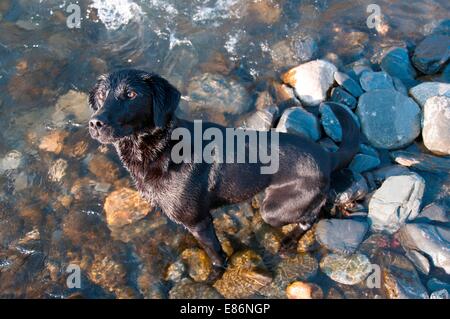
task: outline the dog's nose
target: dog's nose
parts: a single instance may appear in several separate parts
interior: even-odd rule
[[[104,124],[101,120],[97,119],[91,119],[89,123],[90,127],[95,129],[99,129],[104,126]]]

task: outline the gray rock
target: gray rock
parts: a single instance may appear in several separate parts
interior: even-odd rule
[[[387,166],[374,170],[372,173],[375,180],[375,181],[380,183],[392,176],[395,176],[406,175],[410,173],[409,169],[403,166],[399,165],[389,165],[391,166]]]
[[[348,106],[352,109],[356,108],[357,101],[352,95],[343,89],[339,87],[337,87],[332,89],[331,94],[331,100],[338,103],[344,104]]]
[[[333,252],[337,253],[350,254],[354,253],[362,241],[368,229],[367,223],[349,219],[330,219],[319,221],[316,228],[316,240],[322,245]]]
[[[445,289],[449,291],[450,291],[450,283],[447,283],[440,280],[436,278],[431,278],[427,283],[427,288],[431,291],[435,291]]]
[[[353,159],[349,166],[350,169],[355,172],[360,173],[372,170],[380,165],[380,159],[371,155],[363,154],[357,154]]]
[[[424,106],[423,127],[422,134],[424,145],[432,152],[439,155],[450,155],[450,97],[444,96],[434,96],[427,100]]]
[[[354,285],[363,281],[372,271],[370,261],[365,255],[359,254],[354,254],[349,256],[345,256],[334,254],[329,254],[322,259],[320,263],[320,267],[323,272],[334,281],[347,285]]]
[[[367,138],[371,145],[383,149],[394,149],[406,146],[413,141],[419,136],[421,127],[420,110],[419,106],[410,98],[394,90],[376,90],[364,93],[359,100],[356,112],[360,120],[363,133]]]
[[[0,160],[0,173],[2,173],[5,171],[9,170],[13,170],[19,168],[23,162],[23,157],[22,153],[16,150],[13,150],[8,153],[1,159]]]
[[[433,292],[430,296],[430,299],[450,299],[450,297],[449,292],[445,289],[444,289],[437,291]]]
[[[319,104],[327,98],[327,93],[334,82],[334,73],[338,70],[335,66],[329,62],[322,60],[315,60],[300,65],[290,70],[282,75],[283,82],[290,85],[295,88],[295,93],[303,104],[307,106],[314,106]]]
[[[395,89],[399,92],[405,95],[408,95],[408,90],[401,80],[395,77],[393,78],[392,78]]]
[[[256,111],[248,117],[247,117],[242,126],[244,128],[251,129],[259,131],[269,131],[273,125],[276,117],[278,113],[278,109],[276,106],[272,106],[265,109]]]
[[[198,54],[193,45],[179,44],[171,48],[168,53],[164,60],[162,70],[164,70],[164,75],[175,87],[182,88],[190,75],[193,69],[198,63]]]
[[[354,119],[357,125],[359,126],[359,121],[357,116],[345,105],[337,103],[331,102],[325,102],[320,105],[319,111],[321,115],[321,123],[327,135],[333,139],[334,141],[339,142],[342,140],[342,129],[340,124],[338,120],[334,114],[330,106],[332,104],[338,104],[346,110]]]
[[[424,255],[419,252],[415,250],[407,250],[405,255],[416,267],[420,272],[426,275],[429,274],[430,270],[430,264],[428,260]]]
[[[363,72],[360,78],[361,87],[366,91],[371,91],[379,89],[395,89],[392,78],[385,72],[381,71],[381,72]]]
[[[417,74],[410,61],[408,51],[404,48],[397,47],[393,47],[387,51],[381,61],[380,65],[383,71],[384,71],[393,77],[400,79],[407,88],[414,86],[417,82],[415,78]]]
[[[434,74],[438,72],[445,63],[449,60],[450,56],[450,36],[446,35],[436,34],[432,34],[424,39],[416,48],[413,56],[412,61],[416,68],[422,72],[426,74]]]
[[[422,108],[423,108],[427,100],[432,97],[444,95],[445,96],[450,97],[450,83],[432,82],[425,82],[413,87],[409,91],[409,93]]]
[[[379,158],[379,153],[372,147],[368,145],[364,144],[360,144],[360,148],[359,151],[360,153],[368,155]]]
[[[222,113],[236,115],[246,113],[251,107],[250,98],[245,88],[240,84],[232,79],[230,79],[218,74],[205,73],[205,74],[192,78],[188,86],[189,98],[188,109],[183,111],[188,112],[203,112]]]
[[[357,97],[361,96],[364,93],[359,84],[359,83],[354,80],[349,76],[346,74],[342,72],[335,72],[334,77],[336,82],[352,95],[352,96]],[[366,69],[369,70],[371,69]]]
[[[408,220],[412,220],[417,217],[425,187],[425,182],[422,177],[414,173],[408,175],[398,176],[390,176],[373,195],[369,203],[369,213],[368,217],[371,223],[372,230],[377,231],[384,231],[388,233],[395,233]]]
[[[446,212],[445,208],[435,203],[432,203],[423,208],[423,209],[420,213],[415,220],[416,222],[427,223],[438,222],[442,223],[446,223],[450,226],[450,212]]]
[[[315,141],[319,140],[321,136],[320,128],[319,123],[315,116],[307,111],[301,107],[293,107],[286,110],[281,117],[277,126],[276,130],[280,132],[295,134],[309,138]]]
[[[447,174],[450,170],[450,158],[444,157],[440,157],[422,153],[418,153],[405,151],[394,151],[390,153],[391,158],[396,162],[401,165],[428,172],[442,174]]]
[[[293,41],[292,42],[292,47],[294,51],[296,57],[298,58],[299,62],[305,62],[310,60],[314,58],[318,50],[318,46],[316,42],[311,36],[307,35],[300,35],[296,37],[295,36]]]
[[[427,224],[406,224],[401,229],[399,238],[402,245],[405,249],[413,249],[419,251],[428,256],[432,259],[434,266],[442,268],[447,274],[450,274],[450,229],[448,228]]]

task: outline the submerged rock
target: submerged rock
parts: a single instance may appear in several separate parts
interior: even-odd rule
[[[87,123],[90,117],[92,112],[89,108],[87,104],[88,97],[86,93],[69,90],[67,93],[59,97],[58,101],[56,102],[55,111],[52,115],[52,119],[54,123],[58,128],[65,125],[67,120],[75,120],[78,124],[83,124]]]
[[[1,173],[8,170],[12,170],[16,169],[20,167],[23,161],[23,157],[22,153],[16,150],[12,150],[3,157],[0,161],[0,173]]]
[[[204,250],[197,248],[190,248],[192,249],[187,249],[183,251],[181,257],[186,263],[188,267],[189,276],[197,282],[206,281],[212,269],[212,265],[210,260],[208,256]]]
[[[289,285],[286,289],[286,295],[288,299],[323,299],[323,291],[319,286],[315,284],[298,281],[295,281]]]
[[[421,107],[423,108],[427,100],[432,97],[437,96],[442,96],[440,95],[446,96],[450,98],[450,83],[432,82],[425,82],[413,87],[409,91],[410,94]]]
[[[354,254],[350,256],[345,256],[334,254],[330,254],[321,259],[320,266],[321,270],[329,277],[336,282],[347,285],[355,285],[367,278],[371,271],[371,264],[369,260],[365,255],[359,254]]]
[[[345,105],[332,102],[325,102],[320,105],[319,111],[321,115],[321,122],[324,129],[328,136],[332,138],[334,141],[339,142],[342,140],[342,129],[340,124],[331,107],[332,104],[337,104],[345,110],[352,116],[356,123],[359,127],[359,121],[356,115]]]
[[[409,262],[407,258],[399,254],[387,251],[380,255],[380,260],[382,268],[382,275],[383,279],[382,281],[383,287],[389,299],[428,299],[428,294],[425,288],[422,284],[418,275],[413,265]]]
[[[214,287],[226,298],[247,298],[253,296],[260,290],[271,283],[272,279],[271,275],[266,269],[262,261],[261,257],[251,250],[246,250],[234,254],[230,259],[229,265],[222,277],[214,283]]]
[[[418,174],[412,173],[408,175],[389,177],[373,195],[369,203],[369,213],[368,217],[371,223],[371,228],[375,231],[385,231],[389,233],[395,233],[406,221],[415,219],[419,212],[421,202],[425,187],[425,181]]]
[[[61,158],[51,163],[48,173],[48,176],[51,181],[56,182],[60,182],[66,174],[66,171],[68,167],[68,165],[67,161]]]
[[[287,133],[299,135],[310,139],[314,141],[319,140],[321,135],[319,123],[315,116],[307,111],[301,107],[291,107],[284,112],[280,119],[276,129],[277,131]]]
[[[180,104],[182,111],[188,113],[193,112],[220,113],[236,115],[246,113],[251,107],[251,103],[250,98],[245,88],[233,79],[227,78],[222,75],[218,74],[205,73],[205,74],[192,78],[188,85],[189,101],[188,106],[184,104]]]
[[[175,284],[169,293],[169,298],[172,299],[219,299],[223,298],[214,288],[206,284],[202,283],[195,282],[188,278],[184,278],[179,282]]]
[[[367,223],[349,219],[329,219],[325,220],[321,220],[317,225],[316,232],[316,240],[322,245],[333,252],[337,253],[350,254],[354,253],[363,239],[368,229]]]
[[[442,289],[434,292],[430,295],[430,299],[450,299],[450,295],[448,291],[446,289]]]
[[[318,268],[318,262],[312,255],[303,253],[284,258],[277,266],[275,270],[275,276],[271,284],[262,289],[260,293],[265,296],[271,298],[285,298],[286,288],[294,281],[309,281],[317,274]]]
[[[413,63],[417,69],[426,74],[434,74],[438,72],[445,63],[449,60],[450,56],[450,36],[446,35],[438,34],[433,34],[426,37],[416,48],[413,55],[412,60]]]
[[[362,131],[372,145],[378,148],[387,149],[394,149],[406,146],[416,139],[420,132],[421,127],[420,110],[419,106],[410,98],[394,90],[389,90],[385,89],[367,92],[360,97],[357,109],[357,113],[361,123]]]
[[[42,150],[53,153],[58,154],[62,151],[64,144],[64,140],[69,134],[68,132],[64,131],[56,130],[58,131],[54,131],[47,135],[43,137],[38,147]]]
[[[392,176],[406,175],[410,173],[409,169],[403,166],[399,165],[391,165],[389,166],[385,166],[381,168],[379,168],[371,172],[373,175],[375,181],[381,183],[388,178]]]
[[[368,186],[366,181],[364,177],[358,173],[352,171],[348,169],[344,169],[333,173],[332,178],[330,189],[330,200],[336,205],[345,207],[345,206],[363,198],[368,192]]]
[[[450,274],[450,229],[428,224],[407,224],[400,230],[400,242],[405,249],[413,249],[422,252],[431,258],[435,266],[443,269],[448,274]]]
[[[419,252],[415,250],[406,250],[406,256],[415,266],[417,270],[426,275],[429,274],[430,270],[430,264],[428,260],[424,255]]]
[[[290,70],[282,76],[283,82],[290,85],[295,88],[296,95],[297,95],[301,102],[308,106],[314,106],[319,104],[326,99],[328,91],[334,82],[334,74],[338,69],[332,64],[323,60],[315,60],[296,67]]]
[[[430,151],[439,155],[450,155],[450,97],[442,96],[436,96],[428,99],[425,104],[424,107],[423,128],[422,133],[423,140],[425,145]]]
[[[394,89],[394,86],[392,78],[385,72],[381,71],[382,72],[365,72],[361,74],[360,80],[361,86],[366,92],[375,90],[380,89]]]
[[[108,225],[112,227],[120,227],[134,222],[146,216],[150,212],[151,208],[149,204],[142,198],[138,192],[128,188],[122,188],[111,192],[105,200],[104,208]]]

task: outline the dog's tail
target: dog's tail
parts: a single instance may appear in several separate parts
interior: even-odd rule
[[[333,171],[344,168],[348,165],[358,151],[359,150],[360,136],[360,131],[355,121],[349,113],[343,107],[336,103],[328,103],[339,122],[341,126],[342,130],[342,141],[339,148],[336,152],[330,153],[331,161],[331,167]]]

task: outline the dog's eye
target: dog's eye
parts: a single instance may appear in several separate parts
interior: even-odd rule
[[[130,99],[134,99],[137,95],[138,94],[134,91],[131,90],[127,92],[127,97]]]

